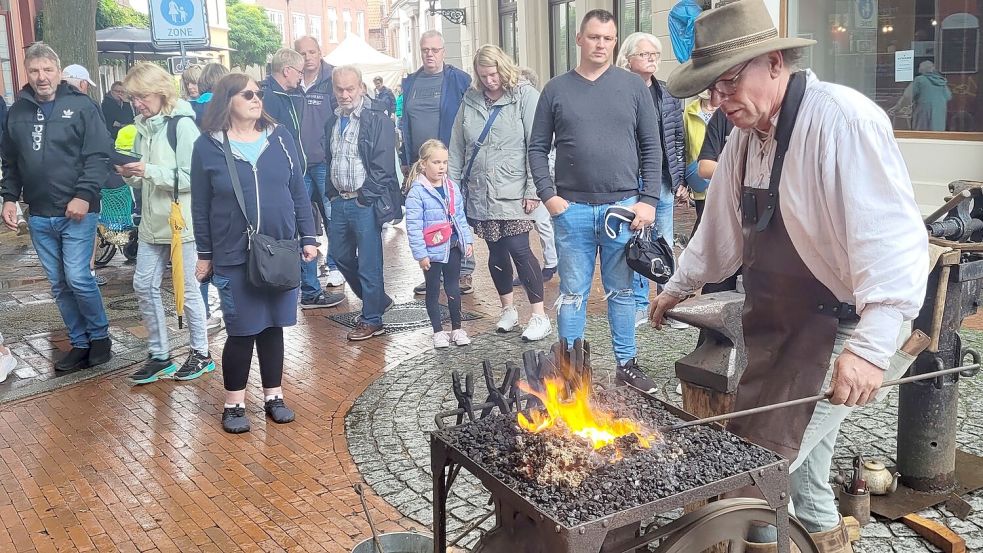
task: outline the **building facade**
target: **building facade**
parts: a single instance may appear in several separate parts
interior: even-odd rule
[[[390,0],[367,0],[367,7],[368,35],[365,40],[375,49],[386,54],[390,54],[389,48],[390,44],[388,37],[389,32],[388,25],[390,10]]]
[[[983,42],[980,36],[981,2],[967,0],[765,0],[781,34],[811,38],[818,41],[802,62],[822,79],[850,86],[864,93],[889,113],[915,188],[916,199],[926,214],[941,204],[952,180],[979,180],[983,170],[983,99],[978,88],[983,72],[980,61]],[[442,21],[449,62],[467,68],[477,46],[488,42],[500,45],[522,65],[532,68],[544,80],[575,67],[579,56],[575,38],[582,15],[594,8],[611,10],[618,18],[620,39],[635,31],[648,31],[661,38],[664,52],[658,75],[664,80],[677,65],[669,38],[668,13],[676,0],[443,0],[443,7],[465,8],[467,21],[463,26]],[[706,0],[707,7],[715,7],[727,0]],[[929,72],[933,65],[941,79]]]
[[[356,34],[367,40],[368,34],[368,0],[252,0],[265,10],[268,18],[281,33],[283,47],[292,47],[296,39],[308,35],[312,36],[318,40],[325,55],[331,52],[348,34]]]

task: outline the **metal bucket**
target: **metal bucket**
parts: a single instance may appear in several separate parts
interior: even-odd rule
[[[381,533],[378,538],[385,553],[434,553],[434,541],[432,536],[411,532]],[[378,553],[378,549],[375,545],[373,538],[369,538],[358,544],[353,548],[352,553]]]

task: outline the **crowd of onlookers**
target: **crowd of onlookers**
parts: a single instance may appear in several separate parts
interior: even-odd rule
[[[392,91],[377,77],[370,90],[357,66],[332,67],[324,61],[317,39],[304,37],[273,55],[268,76],[260,83],[215,63],[188,68],[178,81],[156,64],[138,63],[109,88],[100,108],[88,95],[91,79],[82,66],[63,67],[56,52],[39,42],[24,52],[29,81],[2,124],[3,221],[11,229],[28,226],[73,347],[54,367],[61,372],[101,364],[112,358],[108,323],[92,262],[103,189],[131,186],[139,222],[133,286],[147,332],[148,358],[129,378],[136,385],[164,379],[192,380],[216,368],[209,349],[209,329],[223,323],[228,336],[220,358],[226,393],[223,427],[230,432],[248,431],[244,392],[254,350],[258,359],[267,415],[280,424],[294,419],[281,390],[285,328],[296,323],[297,309],[334,308],[346,298],[332,289],[345,285],[361,300],[361,313],[347,339],[361,341],[384,333],[384,315],[395,303],[385,290],[382,228],[404,222],[409,245],[425,276],[414,292],[425,295],[436,349],[471,342],[461,323],[461,295],[473,293],[475,236],[487,245],[487,267],[502,307],[496,330],[509,333],[521,326],[513,290],[520,285],[530,306],[521,339],[537,342],[553,334],[543,284],[559,273],[561,291],[555,305],[559,336],[572,340],[583,335],[586,307],[598,253],[619,380],[645,388],[649,381],[635,360],[635,326],[644,320],[650,293],[648,280],[629,270],[622,252],[632,232],[653,224],[672,244],[674,205],[693,201],[699,219],[709,176],[728,130],[707,95],[686,104],[670,95],[655,76],[662,53],[658,38],[637,32],[623,40],[616,64],[611,63],[618,35],[610,12],[595,9],[585,16],[577,39],[581,54],[579,67],[549,81],[540,92],[537,76],[491,44],[477,49],[469,72],[444,63],[444,38],[433,30],[420,37],[423,64]],[[166,272],[184,281],[184,315],[190,339],[190,352],[180,365],[173,357],[161,287]],[[297,287],[283,290],[264,280],[263,254],[275,255],[274,246],[297,250]],[[632,210],[635,219],[612,238],[603,229],[608,207]],[[5,376],[16,362],[0,341],[0,375]],[[543,261],[534,254],[530,242],[534,230],[542,243]],[[440,291],[444,289],[451,329],[445,332]],[[327,238],[323,267],[316,247]],[[210,309],[209,293],[217,295],[221,309]],[[20,202],[28,204],[30,217],[24,222]]]

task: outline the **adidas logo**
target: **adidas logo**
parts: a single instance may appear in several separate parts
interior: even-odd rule
[[[69,109],[65,109],[67,110],[63,110],[62,118],[69,119],[74,115],[74,111]]]

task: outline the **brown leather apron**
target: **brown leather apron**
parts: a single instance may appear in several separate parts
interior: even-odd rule
[[[805,74],[796,72],[790,79],[776,131],[777,148],[768,189],[752,188],[745,181],[742,186],[743,280],[746,295],[743,316],[743,327],[748,363],[739,383],[734,410],[741,410],[819,394],[828,371],[839,319],[855,317],[855,310],[847,304],[842,304],[811,272],[799,256],[788,235],[779,205],[779,185],[784,157],[805,88]],[[807,404],[733,420],[726,427],[731,431],[792,460],[797,456],[803,435],[816,405]]]

